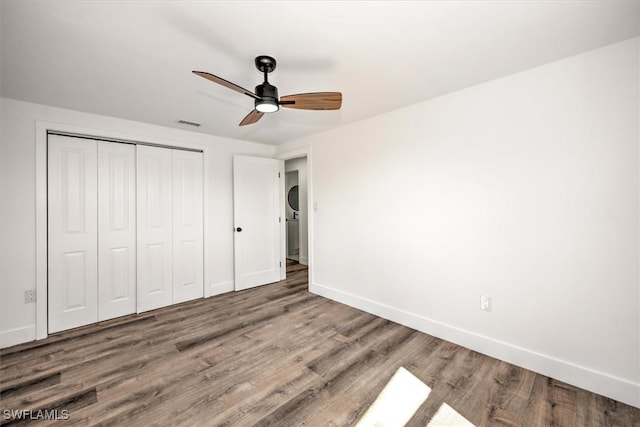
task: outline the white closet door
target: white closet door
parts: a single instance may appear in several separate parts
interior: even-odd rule
[[[51,135],[48,138],[48,328],[50,333],[97,322],[98,318],[97,291],[98,286],[97,275],[97,142],[92,140]]]
[[[173,158],[173,303],[177,303],[203,297],[203,284],[203,153],[180,150],[172,150]]]
[[[137,253],[138,257],[137,282],[137,311],[142,312],[166,306],[172,304],[173,299],[172,268],[173,264],[172,255],[173,246],[172,231],[173,224],[172,215],[173,210],[172,201],[172,151],[168,149],[138,145],[136,149],[137,165]]]
[[[99,267],[98,284],[99,293],[98,302],[98,319],[102,321],[136,312],[136,202],[135,145],[98,141],[98,263]]]

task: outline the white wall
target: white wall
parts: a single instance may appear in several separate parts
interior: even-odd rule
[[[209,154],[209,217],[204,219],[209,222],[211,243],[208,259],[210,275],[208,285],[211,294],[233,290],[232,154],[242,154],[271,157],[274,151],[272,146],[241,141],[74,111],[0,98],[0,304],[0,348],[35,339],[36,304],[24,304],[24,290],[36,288],[36,218],[35,172],[36,120],[97,130],[99,137],[126,134],[137,140],[146,141],[160,141],[169,144],[176,141],[205,145]]]
[[[311,290],[504,360],[640,407],[639,184],[639,38],[635,38],[378,116],[279,147],[279,152],[306,145],[314,151],[311,162],[314,202],[318,204],[312,231],[314,277]],[[480,294],[493,297],[493,312],[479,310]]]
[[[307,157],[301,157],[285,161],[285,171],[299,171],[298,175],[299,185],[299,224],[300,228],[299,237],[299,246],[300,247],[299,260],[300,264],[308,265],[308,220],[307,183]]]

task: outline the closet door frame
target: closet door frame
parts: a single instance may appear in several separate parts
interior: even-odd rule
[[[36,286],[35,321],[34,325],[20,332],[20,342],[36,339],[45,339],[48,335],[47,303],[48,299],[47,288],[48,262],[47,225],[47,141],[49,133],[100,140],[187,150],[203,152],[203,218],[204,298],[214,295],[215,285],[211,283],[210,264],[211,242],[210,231],[210,187],[209,182],[211,158],[210,150],[204,142],[199,142],[197,137],[191,139],[186,135],[183,140],[170,139],[160,136],[142,137],[138,134],[121,132],[116,124],[107,129],[98,129],[38,120],[35,123],[35,175],[36,193]]]

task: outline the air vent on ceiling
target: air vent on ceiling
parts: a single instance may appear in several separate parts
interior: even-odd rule
[[[196,127],[200,127],[202,125],[199,123],[192,122],[190,121],[182,120],[178,120],[178,123],[187,125]]]

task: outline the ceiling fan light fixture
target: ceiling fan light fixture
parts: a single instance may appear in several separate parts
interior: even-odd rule
[[[279,110],[279,106],[277,101],[272,100],[268,99],[263,99],[261,100],[256,100],[255,105],[255,109],[260,112],[265,113],[271,113],[275,112]]]

